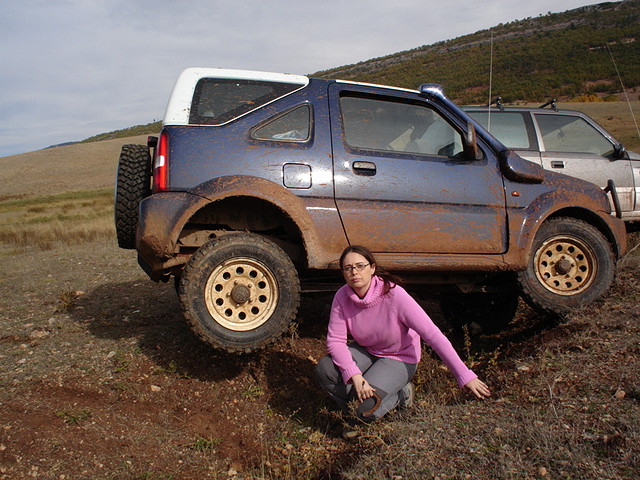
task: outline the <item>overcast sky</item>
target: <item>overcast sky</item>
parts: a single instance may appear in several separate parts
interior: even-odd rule
[[[84,139],[93,135],[161,119],[174,81],[182,69],[190,66],[235,68],[304,74],[361,61],[453,38],[512,21],[597,3],[583,0],[531,0],[524,2],[509,0],[452,0],[439,2],[422,0],[188,0],[0,0],[0,156],[32,151],[59,143]]]

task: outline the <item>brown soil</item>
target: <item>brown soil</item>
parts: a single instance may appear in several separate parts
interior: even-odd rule
[[[616,418],[616,428],[610,428],[598,417],[618,407],[586,404],[593,411],[584,421],[599,423],[601,434],[592,433],[608,454],[616,452],[617,472],[636,472],[640,455],[637,427],[640,410],[638,322],[640,315],[637,290],[640,283],[636,258],[624,267],[622,279],[607,302],[560,326],[523,308],[518,323],[501,335],[474,339],[468,360],[494,388],[494,399],[477,403],[459,392],[439,362],[427,354],[418,371],[418,407],[408,414],[396,415],[367,430],[360,442],[348,443],[340,439],[341,421],[314,384],[312,366],[324,353],[323,341],[330,295],[305,296],[296,326],[281,341],[265,351],[239,357],[214,351],[195,337],[183,321],[172,284],[154,284],[146,279],[130,251],[118,250],[112,243],[96,242],[69,250],[32,251],[3,257],[4,274],[0,288],[2,333],[0,337],[0,479],[88,479],[313,478],[439,478],[432,471],[447,471],[441,465],[393,476],[379,469],[396,466],[398,457],[425,447],[425,428],[437,436],[452,432],[445,440],[469,454],[480,437],[511,425],[515,413],[549,400],[548,392],[581,409],[590,390],[624,407],[625,417]],[[548,364],[568,348],[577,359],[552,381],[543,380]],[[609,356],[595,356],[594,343],[604,347]],[[597,474],[561,478],[619,478]],[[412,443],[393,453],[401,445],[394,432]],[[463,339],[452,333],[455,344],[464,352]],[[525,475],[496,475],[491,478],[530,478]],[[424,458],[443,450],[434,444]],[[490,478],[490,463],[479,478]],[[426,305],[437,318],[437,308],[427,301]],[[472,415],[485,425],[473,427]],[[384,462],[371,468],[371,457]],[[496,451],[483,458],[500,457]],[[463,418],[462,425],[450,417]],[[579,377],[588,368],[588,378]]]

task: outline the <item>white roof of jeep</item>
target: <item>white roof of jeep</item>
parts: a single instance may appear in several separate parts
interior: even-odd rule
[[[302,88],[306,87],[310,81],[309,76],[281,73],[233,69],[212,68],[204,67],[183,69],[177,80],[170,96],[163,121],[164,125],[188,125],[193,96],[198,81],[203,78],[232,79],[245,80],[268,81],[298,85]],[[336,79],[337,83],[376,87],[392,90],[412,92],[418,92],[415,90],[391,86]]]
[[[166,125],[188,125],[192,100],[196,85],[201,78],[211,78],[268,81],[298,85],[302,88],[309,84],[309,80],[307,76],[288,74],[244,70],[211,68],[187,68],[181,73],[176,82],[169,99],[163,122]]]

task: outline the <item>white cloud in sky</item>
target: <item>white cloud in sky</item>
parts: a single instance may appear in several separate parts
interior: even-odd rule
[[[326,0],[322,2],[277,0],[6,0],[0,3],[0,55],[3,65],[0,71],[0,156],[34,150],[54,144],[81,139],[100,133],[161,119],[173,83],[182,69],[192,66],[236,68],[305,74],[366,60],[456,37],[511,21],[591,4],[582,0],[532,0],[515,8],[513,0],[426,2],[422,0]]]

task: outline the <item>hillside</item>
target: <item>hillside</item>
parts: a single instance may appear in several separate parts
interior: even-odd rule
[[[603,97],[614,95],[621,98],[621,80],[628,92],[636,99],[640,79],[640,0],[627,0],[622,2],[610,2],[578,8],[561,13],[514,21],[468,35],[380,58],[318,72],[313,75],[414,88],[423,83],[438,83],[444,86],[449,96],[459,103],[484,103],[488,100],[492,57],[492,96],[501,95],[508,103],[519,100],[540,102],[552,97],[566,99],[595,92]]]
[[[0,157],[0,182],[2,189],[0,200],[47,195],[70,191],[99,189],[107,187],[113,187],[121,146],[126,143],[146,143],[147,135],[133,137],[121,138],[96,142],[67,145],[21,154],[4,157]]]

